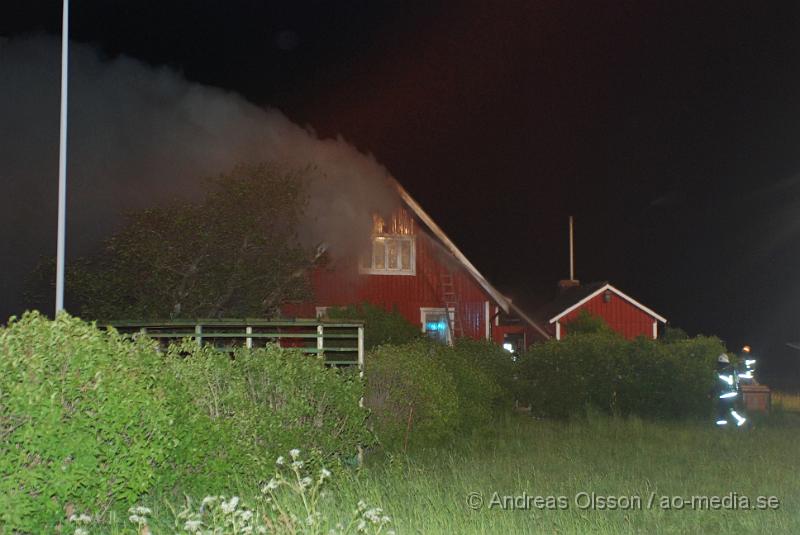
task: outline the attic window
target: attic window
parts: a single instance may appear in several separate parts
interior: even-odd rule
[[[364,255],[361,260],[360,272],[365,274],[386,275],[415,275],[415,244],[413,236],[383,235],[373,236],[371,254]]]
[[[607,303],[611,302],[612,296],[612,292],[609,290],[605,290],[604,294],[603,295],[603,300],[606,304]]]

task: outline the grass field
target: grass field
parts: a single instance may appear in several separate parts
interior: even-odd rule
[[[800,394],[790,394],[777,391],[772,391],[772,401],[773,407],[779,408],[779,409],[784,411],[800,413]]]
[[[797,444],[800,440],[800,417],[785,414],[747,430],[718,430],[707,424],[668,424],[594,417],[567,423],[537,421],[523,415],[497,422],[492,430],[451,448],[413,452],[406,457],[371,456],[361,472],[337,474],[320,502],[322,534],[339,522],[347,522],[358,500],[380,507],[392,518],[391,528],[399,534],[662,533],[800,533],[800,485],[796,484],[800,466]],[[153,510],[152,533],[172,533],[175,523],[163,499],[152,499],[145,503]],[[705,499],[724,498],[721,510],[692,510],[691,497],[698,496],[697,508]],[[255,494],[255,488],[244,485],[237,490],[245,502]],[[743,509],[745,497],[754,507],[758,496],[764,496],[764,509]],[[519,497],[515,503],[502,504],[503,496]],[[739,509],[725,507],[731,499]],[[609,502],[616,497],[617,507]]]

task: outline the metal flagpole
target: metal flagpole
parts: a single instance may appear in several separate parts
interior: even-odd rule
[[[65,230],[67,150],[67,100],[68,78],[68,39],[69,33],[68,28],[69,0],[63,0],[62,29],[61,91],[60,134],[59,169],[58,219],[56,282],[56,301],[55,310],[56,314],[64,308],[64,284]]]

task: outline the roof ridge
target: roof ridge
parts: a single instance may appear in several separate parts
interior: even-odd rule
[[[547,338],[551,338],[549,334],[531,318],[515,305],[511,301],[508,297],[503,294],[490,283],[465,256],[445,233],[395,178],[390,176],[390,179],[404,203],[410,208],[440,241],[444,246],[462,265],[486,292],[494,299],[504,312],[509,313],[512,309],[541,334]]]

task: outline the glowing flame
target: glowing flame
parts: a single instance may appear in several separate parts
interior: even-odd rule
[[[408,212],[404,208],[400,208],[391,215],[388,225],[382,216],[373,213],[373,235],[379,235],[389,234],[394,235],[414,235],[414,220]]]

